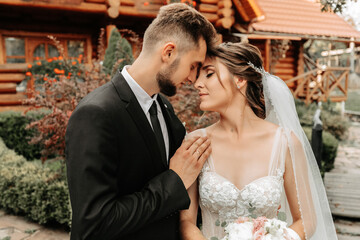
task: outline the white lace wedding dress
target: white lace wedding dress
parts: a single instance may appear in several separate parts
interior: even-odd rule
[[[232,222],[241,216],[244,217],[255,217],[264,216],[268,218],[272,218],[277,217],[278,209],[281,204],[281,198],[284,193],[283,182],[283,178],[285,163],[285,156],[287,149],[287,139],[285,135],[286,130],[280,127],[276,131],[271,157],[269,156],[270,159],[268,175],[257,179],[247,184],[240,190],[224,176],[219,175],[214,167],[213,161],[211,155],[204,165],[198,179],[199,183],[199,204],[201,208],[202,218],[202,226],[201,230],[204,236],[208,239],[220,239],[225,236],[224,227],[226,224]],[[192,133],[197,134],[206,135],[206,129],[200,129]]]

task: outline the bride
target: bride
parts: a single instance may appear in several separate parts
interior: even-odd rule
[[[220,120],[212,126],[194,131],[189,135],[206,135],[211,139],[212,153],[205,164],[197,180],[188,190],[191,201],[190,209],[180,212],[180,228],[183,239],[222,239],[225,235],[224,226],[240,217],[257,217],[278,218],[288,223],[288,232],[295,239],[314,239],[318,240],[337,239],[325,191],[315,159],[308,141],[300,125],[295,108],[293,96],[284,82],[280,79],[264,71],[262,65],[261,54],[254,45],[242,43],[223,43],[209,54],[199,73],[195,86],[198,90],[201,99],[200,108],[204,111],[214,111],[220,113]],[[196,225],[197,213],[200,205],[202,216],[201,231]]]

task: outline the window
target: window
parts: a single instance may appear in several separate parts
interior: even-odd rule
[[[84,41],[74,40],[70,40],[68,41],[67,42],[67,49],[68,57],[71,58],[76,58],[80,56],[80,55],[84,56],[84,47],[85,43]]]
[[[25,49],[25,40],[22,38],[10,37],[6,37],[5,40],[6,58],[6,62],[9,63],[24,63],[26,62]]]
[[[11,33],[5,33],[3,38],[3,42],[0,42],[0,47],[4,47],[4,57],[3,59],[5,63],[30,63],[38,59],[48,59],[60,56],[60,53],[53,41],[46,36],[42,36],[39,34],[35,34],[39,36],[34,36],[29,33],[24,33],[19,36],[16,35],[12,36]],[[67,58],[72,59],[79,58],[82,62],[86,62],[91,58],[86,58],[93,53],[86,51],[89,49],[87,45],[90,39],[90,36],[83,35],[77,36],[75,33],[74,35],[68,34],[70,36],[57,36],[57,39],[64,50],[64,54]]]
[[[37,45],[32,55],[34,59],[35,58],[42,59],[46,59],[60,56],[58,49],[54,45],[47,43],[42,43],[38,45]]]

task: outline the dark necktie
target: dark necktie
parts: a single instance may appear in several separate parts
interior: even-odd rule
[[[149,108],[150,118],[156,138],[160,151],[162,159],[167,163],[166,156],[166,152],[164,140],[162,132],[159,121],[157,115],[157,109],[156,102],[154,101],[150,109]]]

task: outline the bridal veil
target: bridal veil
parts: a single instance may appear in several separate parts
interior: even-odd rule
[[[308,140],[300,124],[296,110],[293,96],[291,92],[284,81],[277,77],[264,71],[264,69],[255,67],[252,63],[247,63],[258,72],[262,74],[262,78],[266,112],[266,120],[284,128],[290,130],[287,139],[295,177],[299,207],[302,217],[306,239],[313,240],[330,240],[337,239],[336,233],[329,205],[324,186],[316,160]],[[293,222],[285,194],[283,194],[280,212],[286,212],[286,220],[289,225]]]

